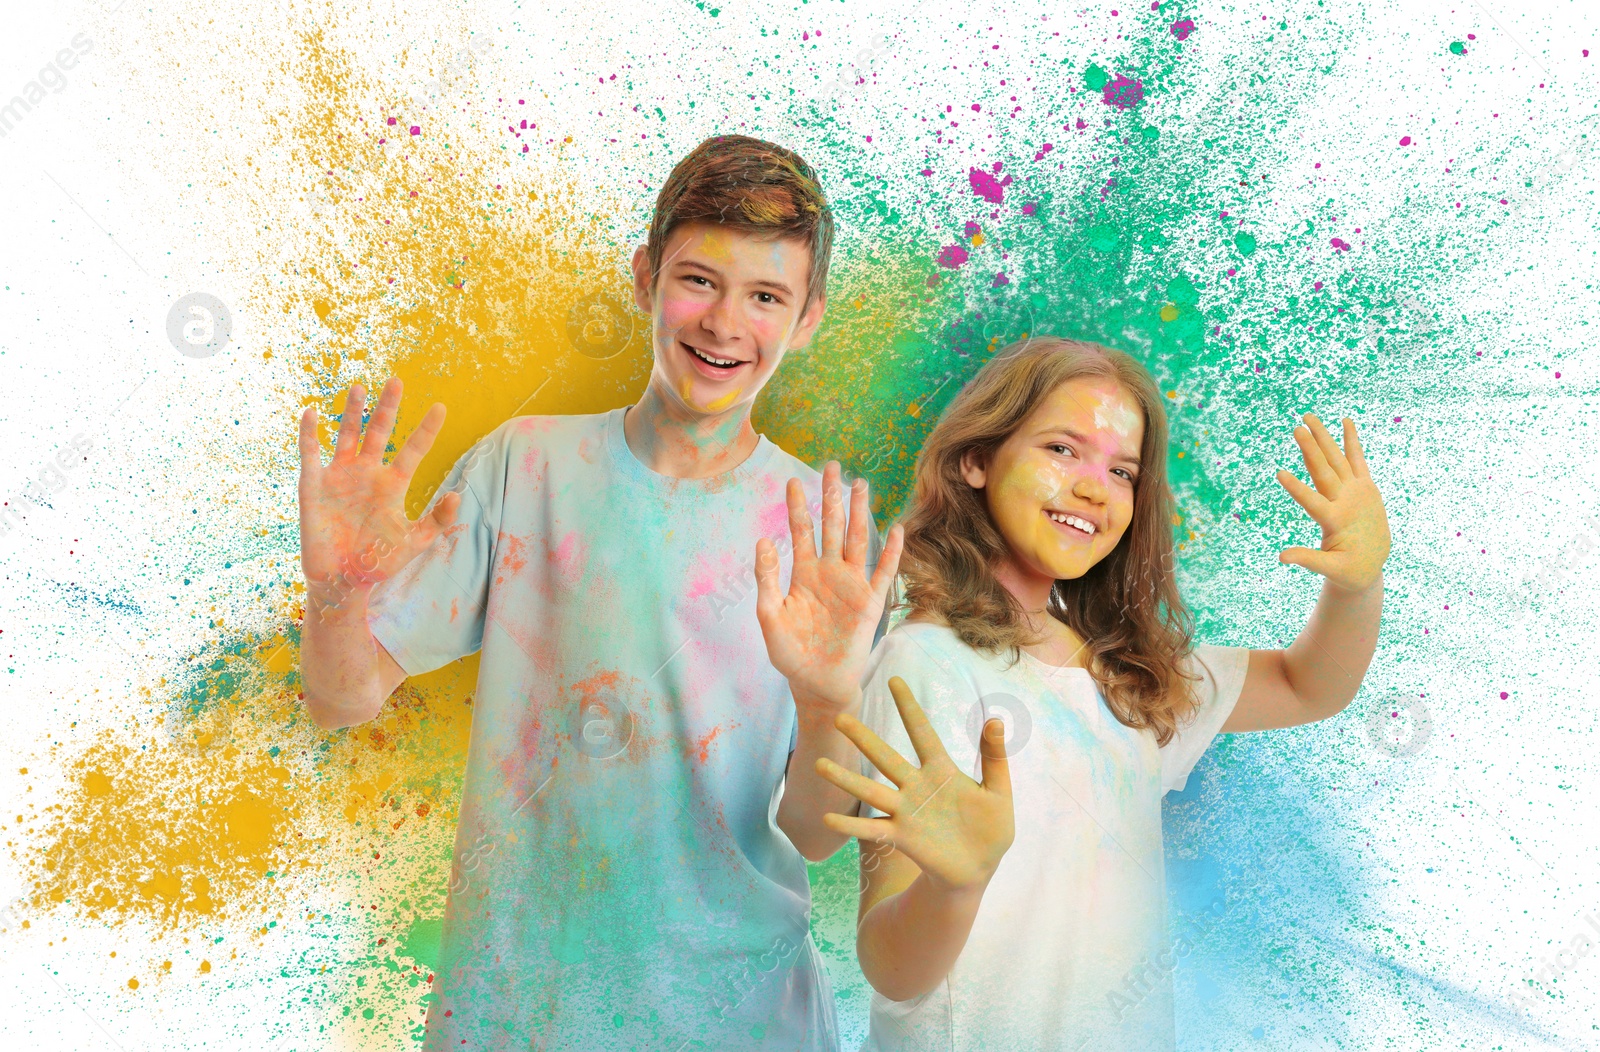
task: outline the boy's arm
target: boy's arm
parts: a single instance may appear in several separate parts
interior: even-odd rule
[[[1322,528],[1321,550],[1293,547],[1280,552],[1280,563],[1300,565],[1325,577],[1322,593],[1309,621],[1287,650],[1251,650],[1248,671],[1238,701],[1220,731],[1228,733],[1286,727],[1323,719],[1340,711],[1354,698],[1375,651],[1383,598],[1382,566],[1390,550],[1390,533],[1381,495],[1372,479],[1352,420],[1345,418],[1343,451],[1314,414],[1306,413],[1306,425],[1293,431],[1315,488],[1308,487],[1288,471],[1278,471],[1278,481]]]
[[[848,838],[823,824],[826,812],[854,812],[855,800],[817,777],[816,763],[824,757],[842,765],[854,764],[854,749],[833,725],[837,716],[860,712],[860,682],[897,568],[902,539],[900,526],[892,527],[877,566],[868,576],[869,514],[866,481],[857,479],[851,489],[849,518],[846,522],[840,466],[830,461],[823,470],[820,558],[801,483],[791,478],[786,491],[794,562],[788,595],[781,593],[776,545],[765,537],[757,543],[757,614],[772,664],[788,681],[796,707],[797,733],[776,821],[806,859],[817,862],[832,855]]]
[[[854,700],[839,710],[823,698],[806,697],[790,686],[795,699],[798,726],[795,749],[790,756],[783,793],[776,818],[777,825],[808,861],[822,861],[832,856],[850,837],[824,826],[821,816],[829,812],[854,814],[857,806],[856,799],[820,776],[817,771],[817,760],[826,758],[842,766],[853,766],[857,761],[857,749],[835,728],[834,719],[840,711],[858,718],[860,714],[860,696],[857,690]]]
[[[298,490],[302,568],[308,585],[301,635],[301,674],[304,698],[311,720],[324,730],[348,726],[373,718],[406,674],[370,632],[367,609],[373,586],[397,574],[455,522],[460,494],[447,493],[415,523],[405,516],[404,500],[411,478],[444,423],[444,405],[434,404],[390,463],[384,463],[384,450],[392,434],[401,398],[401,381],[392,378],[385,386],[362,441],[362,415],[366,393],[358,383],[349,389],[332,460],[323,465],[314,407],[301,416],[298,443],[302,463]]]
[[[387,697],[406,679],[406,673],[371,632],[367,619],[370,585],[359,590],[359,594],[340,595],[324,586],[308,586],[305,618],[301,632],[301,675],[304,698],[310,718],[320,729],[331,730],[355,725],[376,717]]]

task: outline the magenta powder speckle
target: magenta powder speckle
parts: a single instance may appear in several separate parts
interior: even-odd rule
[[[1009,174],[999,181],[991,174],[974,167],[969,170],[969,182],[974,193],[990,203],[998,204],[1003,202],[1004,188],[1012,182],[1012,178]]]
[[[968,259],[968,252],[960,244],[952,244],[944,247],[937,256],[937,262],[941,267],[956,269],[963,265]]]
[[[1144,93],[1143,85],[1139,80],[1119,74],[1116,78],[1106,84],[1103,91],[1103,100],[1105,104],[1124,109],[1131,109],[1142,100]]]
[[[1192,19],[1183,19],[1173,23],[1170,28],[1171,33],[1180,41],[1186,40],[1189,35],[1195,30],[1196,26]]]

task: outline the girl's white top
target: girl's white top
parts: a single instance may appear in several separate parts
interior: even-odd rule
[[[867,1052],[986,1052],[1012,1050],[1171,1052],[1175,1043],[1171,975],[1188,942],[1168,935],[1162,839],[1161,797],[1168,789],[1180,789],[1239,698],[1247,670],[1249,649],[1201,644],[1184,660],[1185,671],[1198,672],[1198,710],[1165,747],[1158,747],[1153,731],[1128,728],[1111,714],[1087,669],[1053,667],[1028,656],[986,655],[966,646],[945,626],[905,621],[894,628],[875,650],[864,679],[863,721],[912,763],[918,762],[886,683],[897,675],[910,687],[957,766],[981,781],[978,739],[984,721],[997,716],[1006,722],[1016,836],[988,887],[966,945],[947,979],[924,996],[896,1003],[873,992]],[[864,773],[890,784],[863,759]]]

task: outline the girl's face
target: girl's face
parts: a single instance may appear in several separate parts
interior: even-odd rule
[[[1113,379],[1080,378],[1063,382],[1030,414],[993,454],[988,464],[977,464],[970,456],[961,462],[968,485],[984,491],[988,511],[1010,550],[1011,570],[1040,582],[1078,578],[1114,549],[1131,521],[1145,417],[1136,399]]]

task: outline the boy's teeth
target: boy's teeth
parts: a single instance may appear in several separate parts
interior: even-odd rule
[[[695,355],[712,364],[723,366],[731,366],[739,364],[736,360],[728,360],[716,358],[705,353],[691,346],[689,348]]]
[[[1047,511],[1047,515],[1055,522],[1071,525],[1091,535],[1095,532],[1095,526],[1086,520],[1076,516]]]

